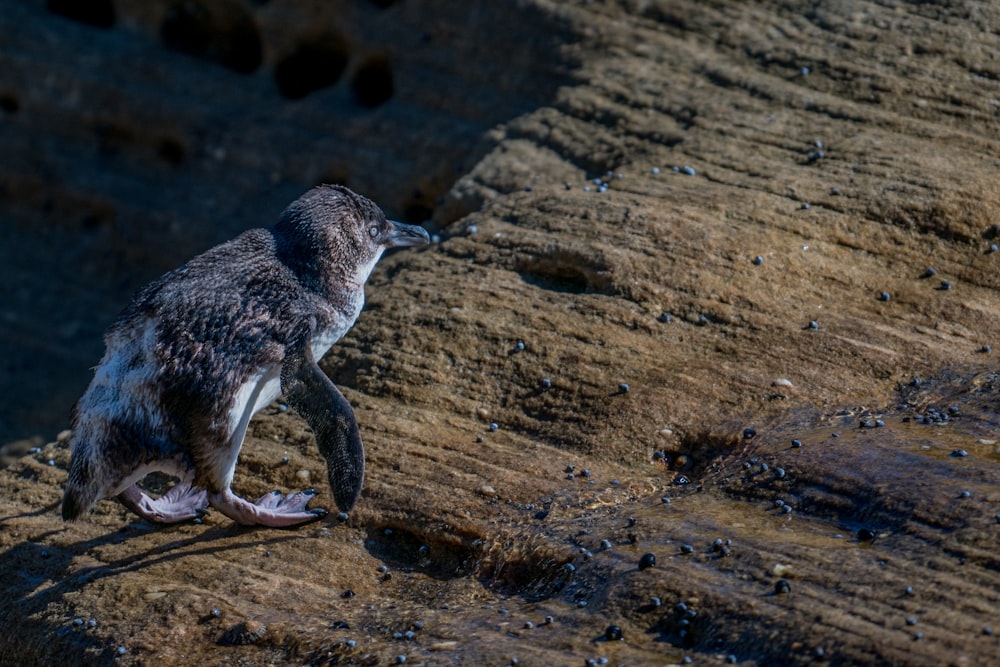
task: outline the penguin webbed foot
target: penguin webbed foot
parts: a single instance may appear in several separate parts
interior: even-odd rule
[[[325,508],[307,508],[307,504],[318,492],[311,488],[296,493],[285,495],[276,490],[263,495],[254,503],[244,500],[228,489],[222,492],[209,494],[208,499],[211,505],[223,514],[241,525],[261,525],[271,527],[290,527],[317,520],[327,516],[328,512]]]
[[[150,498],[134,484],[118,494],[118,498],[126,508],[145,519],[158,523],[176,523],[199,518],[204,515],[208,506],[207,492],[203,489],[192,486],[188,481],[181,481],[157,499]]]

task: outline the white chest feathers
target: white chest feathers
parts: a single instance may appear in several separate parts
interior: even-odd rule
[[[237,391],[235,400],[229,415],[229,421],[232,444],[238,448],[243,439],[248,424],[253,415],[281,396],[281,366],[279,364],[257,370]],[[315,333],[311,341],[311,349],[314,359],[318,362],[334,344],[351,328],[363,303],[359,303],[353,318],[335,318],[328,327]]]

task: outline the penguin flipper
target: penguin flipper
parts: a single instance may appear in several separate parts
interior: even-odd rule
[[[326,460],[330,485],[336,504],[341,511],[348,512],[360,497],[364,479],[365,454],[354,412],[350,404],[336,386],[319,367],[313,357],[309,341],[312,336],[300,336],[296,344],[287,349],[281,373],[282,391],[288,403],[302,415],[314,432],[319,450]]]

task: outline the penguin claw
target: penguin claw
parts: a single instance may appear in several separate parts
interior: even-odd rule
[[[328,510],[321,508],[307,508],[308,503],[320,492],[316,489],[311,487],[291,494],[285,495],[278,490],[271,491],[262,495],[253,504],[253,520],[243,514],[237,520],[243,523],[257,523],[274,526],[288,526],[315,520],[327,516]],[[242,501],[237,500],[236,504]]]

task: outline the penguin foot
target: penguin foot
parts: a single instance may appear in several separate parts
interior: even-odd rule
[[[188,481],[180,481],[158,499],[152,499],[133,484],[118,495],[118,499],[131,511],[148,520],[159,523],[175,523],[201,517],[208,505],[207,491],[198,487],[193,487]]]
[[[261,496],[255,503],[251,503],[233,494],[231,490],[227,489],[223,492],[208,494],[208,500],[211,505],[223,514],[242,525],[262,525],[272,527],[289,527],[316,520],[326,516],[329,512],[323,508],[307,509],[307,504],[318,492],[314,489],[307,489],[287,496],[276,490]]]

